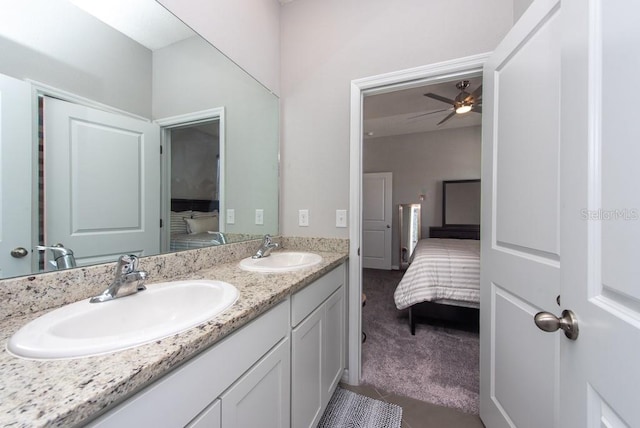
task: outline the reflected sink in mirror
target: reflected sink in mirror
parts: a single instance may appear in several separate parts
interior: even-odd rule
[[[7,344],[7,350],[15,356],[31,359],[60,359],[92,356],[122,350],[170,336],[196,326],[214,317],[233,305],[239,294],[234,286],[225,282],[212,280],[188,280],[151,284],[145,291],[103,303],[89,303],[89,299],[67,305],[47,313],[25,325],[12,336]]]
[[[272,252],[269,256],[261,258],[254,259],[250,257],[244,259],[239,263],[239,267],[243,270],[257,272],[272,273],[296,271],[314,266],[318,264],[322,261],[322,257],[317,254],[305,252]]]

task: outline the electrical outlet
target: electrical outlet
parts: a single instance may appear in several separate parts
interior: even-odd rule
[[[303,226],[304,227],[309,226],[309,210],[307,209],[303,209],[299,210],[299,226]]]
[[[256,209],[255,214],[255,224],[258,225],[263,225],[264,223],[264,210],[262,209]]]
[[[226,212],[226,223],[229,224],[235,224],[235,210],[233,209],[227,209]]]
[[[346,228],[347,226],[347,210],[342,210],[338,209],[340,210],[336,210],[336,227],[342,228]]]

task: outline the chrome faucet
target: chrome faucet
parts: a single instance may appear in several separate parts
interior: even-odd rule
[[[215,236],[214,243],[222,244],[226,244],[227,242],[226,238],[224,234],[224,233],[217,231],[209,231],[209,234],[211,234]]]
[[[53,246],[36,246],[37,250],[41,251],[52,250],[54,260],[49,262],[59,270],[71,268],[76,267],[76,262],[73,251],[71,249],[65,248],[63,244],[59,243]]]
[[[89,302],[94,303],[104,302],[136,293],[147,289],[143,284],[147,277],[147,272],[137,270],[138,266],[138,258],[134,255],[121,255],[117,262],[115,270],[115,278],[106,290],[101,294],[92,298]]]
[[[271,235],[265,235],[261,244],[255,255],[252,256],[253,259],[263,258],[269,256],[272,249],[276,248],[280,245],[272,241]]]

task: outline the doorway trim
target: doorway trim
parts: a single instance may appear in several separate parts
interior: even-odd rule
[[[482,74],[484,64],[491,52],[475,55],[408,69],[357,79],[351,81],[350,124],[350,199],[349,203],[350,219],[349,277],[348,306],[348,368],[343,379],[347,384],[356,385],[360,384],[361,370],[361,312],[362,278],[361,248],[362,236],[362,151],[363,129],[363,96],[374,95],[462,78],[478,76]]]
[[[162,154],[161,163],[161,214],[165,225],[169,225],[170,212],[171,206],[171,189],[170,174],[168,173],[171,169],[171,151],[169,135],[171,129],[187,125],[192,125],[215,120],[219,120],[219,187],[218,192],[219,200],[218,215],[220,232],[224,232],[225,218],[225,145],[226,138],[225,121],[225,107],[217,107],[215,108],[179,115],[164,118],[153,121],[160,126]],[[169,249],[169,234],[161,231],[161,249],[164,251]]]

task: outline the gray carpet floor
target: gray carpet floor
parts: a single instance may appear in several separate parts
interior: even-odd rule
[[[393,293],[402,276],[402,272],[365,269],[363,273],[363,291],[368,299],[362,310],[363,330],[368,337],[362,347],[362,382],[379,389],[430,403],[458,409],[468,413],[478,414],[479,372],[479,334],[473,329],[462,329],[454,324],[437,322],[417,325],[415,337],[411,335],[408,324],[408,310],[397,311],[393,298]]]

